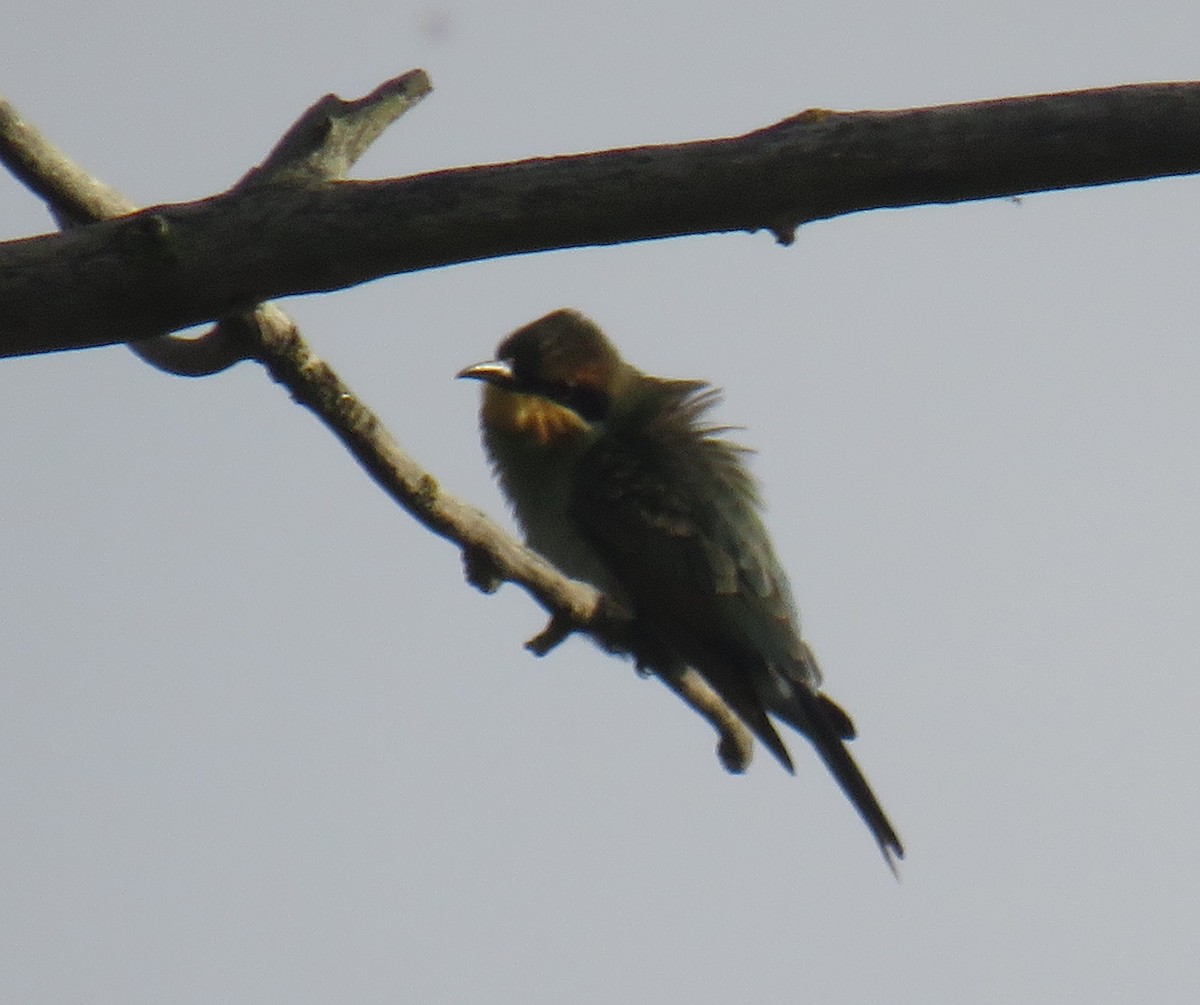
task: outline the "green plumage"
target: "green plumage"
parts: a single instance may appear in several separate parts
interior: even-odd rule
[[[663,662],[690,666],[698,671],[790,772],[793,761],[769,717],[775,716],[807,737],[872,831],[889,864],[903,853],[898,837],[844,743],[855,735],[850,716],[820,691],[822,676],[809,648],[802,640],[791,591],[762,521],[757,486],[743,463],[747,451],[723,438],[729,428],[710,425],[706,417],[720,393],[702,382],[649,377],[623,361],[596,325],[575,311],[557,311],[515,332],[500,345],[498,362],[463,371],[488,382],[483,413],[484,442],[530,544],[569,574],[589,581],[630,606],[647,650]],[[558,410],[558,421],[548,422],[538,409]],[[530,435],[552,427],[557,435]]]

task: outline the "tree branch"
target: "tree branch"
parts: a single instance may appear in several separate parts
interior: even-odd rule
[[[442,491],[436,479],[409,457],[366,405],[362,403],[325,362],[312,353],[294,329],[286,333],[272,327],[245,332],[256,343],[255,352],[278,382],[287,387],[296,401],[312,411],[345,446],[380,487],[429,530],[460,545],[469,581],[486,592],[492,592],[505,580],[521,585],[552,617],[546,629],[526,645],[533,653],[543,656],[575,630],[586,632],[608,651],[638,656],[628,613],[591,586],[565,577],[538,554],[522,546],[479,510]],[[753,742],[745,726],[703,678],[691,668],[654,665],[653,672],[716,728],[719,738],[717,753],[728,772],[743,772],[752,758]]]
[[[522,586],[551,615],[547,628],[526,645],[536,655],[545,655],[574,631],[585,631],[608,651],[637,655],[628,613],[588,585],[565,577],[536,553],[529,551],[478,510],[441,491],[435,479],[408,456],[383,425],[326,364],[310,351],[290,317],[270,303],[230,316],[201,339],[157,338],[135,346],[146,361],[170,372],[192,375],[214,371],[240,359],[255,358],[340,440],[382,489],[429,529],[459,545],[469,582],[488,593],[507,580]],[[358,101],[346,102],[330,94],[314,105],[291,127],[263,164],[251,171],[239,185],[247,187],[326,179],[344,172],[386,126],[430,89],[423,71],[414,71],[384,85]],[[0,153],[32,190],[43,196],[63,226],[73,226],[134,208],[122,195],[81,170],[6,104],[0,101]],[[754,742],[745,726],[699,674],[687,667],[654,666],[656,675],[717,729],[719,757],[728,771],[741,772],[750,764]]]
[[[451,170],[386,181],[319,181],[301,171],[193,203],[161,206],[84,229],[0,245],[0,356],[138,340],[240,311],[271,297],[343,288],[386,275],[511,254],[703,233],[768,229],[785,245],[801,223],[860,210],[987,198],[1200,171],[1200,83],[1147,84],[900,111],[837,112],[814,109],[744,136]]]
[[[309,108],[290,128],[263,163],[244,176],[235,189],[300,180],[329,181],[343,176],[387,126],[431,91],[428,76],[419,68],[387,81],[362,99],[347,102],[330,93]],[[138,212],[138,207],[114,189],[87,173],[20,116],[9,103],[0,99],[0,155],[18,178],[46,201],[63,230]],[[244,359],[237,341],[231,337],[221,322],[199,337],[183,338],[163,334],[128,344],[131,350],[148,364],[179,376],[209,376]],[[293,324],[278,308],[269,306],[243,315],[243,322],[260,326],[273,325],[285,330]]]

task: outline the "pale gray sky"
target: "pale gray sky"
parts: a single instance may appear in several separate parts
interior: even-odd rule
[[[787,250],[763,234],[688,239],[465,265],[286,303],[310,339],[448,487],[501,515],[475,436],[476,388],[450,379],[516,325],[562,304],[592,313],[636,363],[661,374],[711,377],[728,390],[722,418],[747,427],[776,539],[833,693],[859,722],[858,755],[910,852],[897,885],[850,807],[799,738],[795,779],[762,755],[741,779],[718,769],[709,729],[656,684],[576,640],[540,663],[519,647],[543,621],[515,587],[489,599],[464,586],[455,554],[391,505],[322,430],[254,365],[198,382],[162,376],[119,348],[0,363],[0,639],[0,1000],[16,1002],[657,1002],[988,1003],[1190,1001],[1200,980],[1195,624],[1200,603],[1200,344],[1196,339],[1198,178],[1187,178],[960,206],[871,213],[805,227]],[[80,162],[141,203],[199,198],[224,188],[260,159],[301,109],[329,90],[355,97],[411,66],[427,67],[437,90],[372,148],[358,176],[743,132],[808,107],[898,107],[1198,75],[1196,4],[1045,3],[744,3],[338,3],[15,3],[0,45],[6,96]],[[38,201],[0,174],[3,237],[50,229]]]

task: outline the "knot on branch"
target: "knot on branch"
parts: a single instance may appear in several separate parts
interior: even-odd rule
[[[465,545],[461,551],[465,577],[470,584],[482,592],[489,595],[495,593],[507,578],[487,550],[476,545]]]

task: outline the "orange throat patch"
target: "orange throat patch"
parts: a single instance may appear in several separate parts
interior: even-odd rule
[[[589,426],[577,413],[559,404],[537,396],[513,392],[490,385],[485,387],[481,417],[484,425],[493,430],[506,432],[535,443],[540,447],[563,446],[581,439],[588,433]]]

